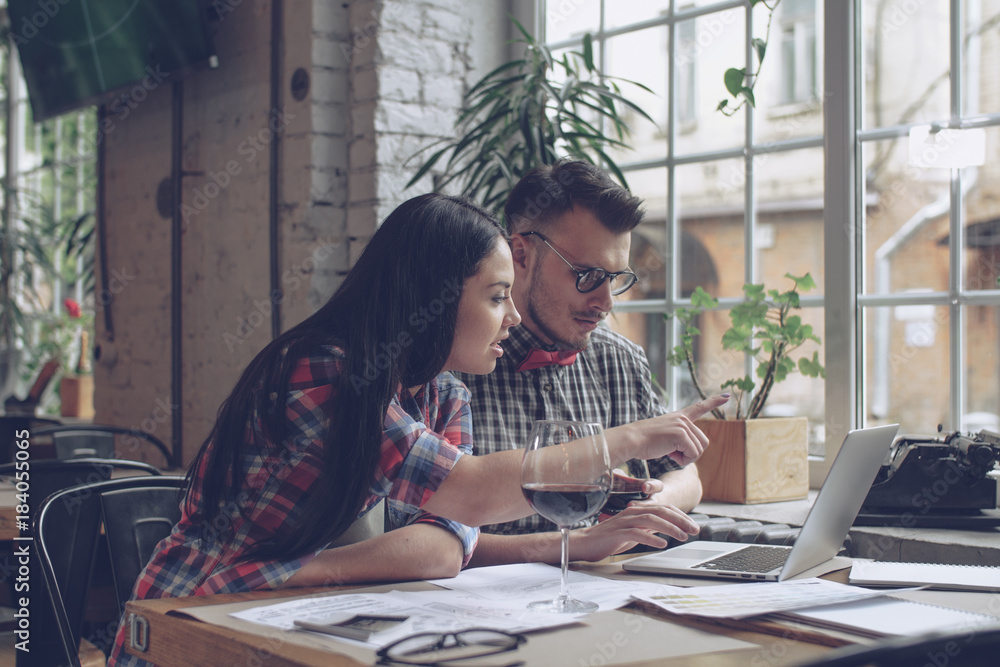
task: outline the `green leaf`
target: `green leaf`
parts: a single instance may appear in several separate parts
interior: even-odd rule
[[[799,291],[805,292],[816,288],[816,284],[813,279],[810,273],[806,273],[803,277],[798,277],[786,272],[785,277],[792,279],[795,284],[795,289]]]
[[[751,106],[755,107],[755,99],[752,88],[744,87],[740,91],[745,97]]]
[[[583,35],[583,53],[582,55],[584,63],[588,71],[593,72],[595,69],[593,57],[593,47],[591,34],[588,32]]]
[[[719,103],[716,109],[717,111],[721,111],[726,108],[728,104],[728,100],[726,99],[722,99]]]
[[[799,371],[804,375],[810,377],[825,377],[825,370],[821,363],[819,362],[818,351],[814,351],[812,359],[804,358],[799,359],[798,364]]]
[[[693,307],[700,309],[715,309],[718,305],[718,300],[707,293],[701,286],[697,286],[692,294],[690,298]]]
[[[760,38],[753,38],[752,43],[758,57],[758,62],[762,62],[764,58],[767,46],[767,42]]]
[[[729,68],[724,75],[724,82],[727,89],[734,98],[738,97],[739,93],[744,89],[744,82],[746,74],[745,69]]]

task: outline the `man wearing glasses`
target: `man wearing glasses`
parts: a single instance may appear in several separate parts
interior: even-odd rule
[[[511,237],[515,276],[511,297],[523,320],[503,343],[504,353],[492,374],[479,376],[459,374],[470,390],[476,454],[525,446],[535,419],[598,421],[607,429],[667,413],[652,386],[648,361],[642,348],[600,324],[612,311],[613,299],[635,285],[637,277],[629,268],[630,233],[643,219],[642,201],[609,178],[603,171],[583,161],[563,161],[530,171],[512,191],[504,211]],[[482,565],[529,561],[559,562],[559,536],[554,525],[537,515],[514,522],[484,527],[472,563]],[[668,459],[649,461],[650,476],[663,480],[663,489],[641,504],[687,512],[700,501],[701,484],[694,464],[681,468]],[[570,558],[591,560],[602,557],[586,540],[570,538]],[[605,530],[628,514],[609,518]]]

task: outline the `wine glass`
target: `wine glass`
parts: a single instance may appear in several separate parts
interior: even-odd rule
[[[612,516],[619,513],[627,508],[629,502],[636,500],[645,500],[650,496],[642,491],[642,486],[650,477],[648,465],[644,459],[633,459],[614,469],[612,485],[607,502],[601,510],[602,516],[607,515]]]
[[[570,526],[597,513],[606,502],[610,490],[612,473],[605,435],[601,424],[593,423],[552,420],[540,420],[535,422],[522,462],[521,475],[522,492],[530,505],[537,513],[556,524],[561,531],[561,586],[559,595],[555,600],[539,601],[529,604],[530,609],[557,612],[586,613],[598,610],[597,603],[573,599],[568,592],[568,543]]]

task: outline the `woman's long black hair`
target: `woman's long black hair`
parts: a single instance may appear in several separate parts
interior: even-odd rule
[[[324,440],[324,469],[309,491],[297,521],[267,541],[253,545],[243,557],[260,560],[296,556],[323,546],[344,532],[358,516],[373,480],[380,453],[384,416],[397,388],[423,385],[442,371],[452,346],[459,300],[465,280],[476,274],[481,263],[507,235],[489,213],[466,200],[430,193],[406,201],[388,216],[332,298],[314,314],[273,341],[251,362],[220,409],[216,423],[189,471],[188,512],[201,512],[205,528],[224,533],[232,502],[244,512],[240,497],[243,486],[245,446],[255,419],[261,419],[265,446],[279,451],[287,435],[285,411],[290,375],[301,358],[332,342],[346,351],[345,367],[324,411],[332,419]],[[194,472],[205,465],[199,508],[191,507]]]

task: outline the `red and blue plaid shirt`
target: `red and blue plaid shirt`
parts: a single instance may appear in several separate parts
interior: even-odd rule
[[[278,587],[324,549],[293,557],[263,561],[239,562],[246,549],[299,519],[306,495],[321,473],[323,440],[331,421],[326,408],[335,398],[335,382],[343,370],[344,352],[329,345],[318,353],[300,361],[291,378],[286,405],[287,435],[280,449],[255,445],[249,436],[244,451],[245,484],[237,501],[231,501],[209,526],[203,525],[200,505],[205,456],[195,476],[189,500],[182,506],[182,517],[169,536],[162,541],[136,583],[132,598],[141,599],[238,592]],[[450,374],[443,373],[413,394],[403,388],[393,399],[385,417],[381,456],[361,516],[383,499],[387,499],[388,529],[419,522],[434,523],[455,534],[462,542],[467,563],[477,542],[478,530],[422,511],[420,507],[430,498],[462,455],[471,453],[471,418],[468,389]],[[123,651],[126,634],[124,624],[119,630],[109,665],[140,665]],[[254,420],[260,436],[259,420]]]

